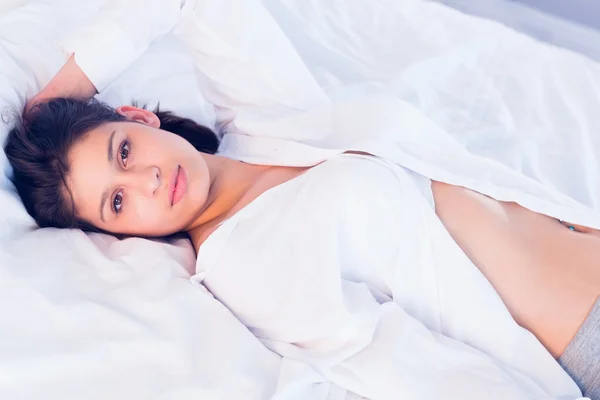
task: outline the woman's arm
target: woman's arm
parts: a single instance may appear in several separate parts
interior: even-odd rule
[[[191,9],[193,0],[106,0],[103,6],[92,19],[66,37],[60,45],[69,56],[65,64],[53,79],[45,86],[43,90],[27,103],[26,111],[37,102],[56,97],[69,97],[83,99],[90,98],[110,84],[117,76],[131,65],[149,46],[154,40],[171,31],[181,19],[183,6],[187,5]]]
[[[93,97],[97,92],[96,88],[81,69],[76,63],[73,56],[70,56],[66,63],[52,79],[37,95],[27,102],[25,109],[27,113],[34,105],[45,100],[60,97],[74,98],[84,100]]]

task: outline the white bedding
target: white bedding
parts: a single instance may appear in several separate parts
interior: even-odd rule
[[[544,42],[556,45],[585,55],[597,61],[600,60],[600,28],[597,24],[600,19],[598,5],[587,0],[580,0],[565,2],[561,0],[480,0],[476,1],[466,0],[430,0],[436,1],[470,14],[494,20],[506,25],[511,28]],[[548,9],[553,15],[543,11]],[[593,23],[587,25],[583,24],[590,21]]]
[[[120,241],[105,235],[86,235],[79,231],[45,229],[37,231],[3,173],[0,197],[0,398],[13,400],[146,399],[174,400],[197,399],[342,399],[345,391],[328,384],[319,385],[323,379],[305,366],[282,358],[269,351],[211,295],[189,281],[190,271],[194,270],[195,256],[189,241],[179,240],[171,244],[135,239]],[[0,13],[0,108],[9,117],[24,106],[25,93],[33,94],[57,71],[65,59],[55,44],[63,34],[98,9],[100,1],[35,1],[25,5],[13,4],[12,11]],[[214,122],[214,108],[203,99],[197,87],[191,59],[178,39],[167,36],[154,44],[142,58],[108,88],[100,97],[116,106],[133,99],[153,105],[159,100],[163,109],[171,109],[211,126]],[[3,141],[9,125],[1,124],[0,135]],[[0,152],[3,170],[9,171],[4,153]]]
[[[233,114],[214,110],[194,88],[200,87],[208,100],[237,111],[237,128],[260,127],[260,118],[280,115],[366,93],[388,92],[414,105],[447,131],[466,133],[467,137],[482,137],[477,150],[503,160],[514,159],[541,178],[559,168],[580,172],[579,180],[565,178],[556,182],[560,189],[579,194],[578,201],[598,211],[598,193],[587,188],[598,181],[596,172],[585,167],[596,162],[593,154],[574,154],[568,165],[554,165],[551,160],[536,160],[540,137],[586,140],[591,147],[599,145],[592,133],[600,130],[600,68],[588,59],[563,50],[549,48],[520,35],[507,33],[500,25],[472,18],[458,18],[444,7],[415,0],[382,0],[368,13],[359,13],[367,0],[339,1],[263,0],[278,25],[245,31],[246,44],[275,28],[282,43],[290,40],[307,68],[285,70],[287,57],[279,57],[282,78],[293,86],[277,86],[277,78],[251,92],[236,92],[234,83],[270,71],[252,70],[250,54],[228,54],[219,37],[204,36],[203,54],[194,57],[206,61],[197,81],[191,59],[172,36],[160,40],[101,96],[114,105],[134,99],[151,103],[160,99],[162,105],[205,123],[228,122]],[[268,351],[213,298],[187,280],[194,267],[193,249],[183,240],[170,244],[137,239],[121,241],[102,235],[85,235],[78,231],[33,230],[33,225],[4,176],[0,196],[0,333],[0,397],[10,399],[192,399],[343,399],[344,390],[329,384],[304,364],[283,359]],[[0,108],[22,109],[25,93],[33,94],[60,66],[64,57],[52,45],[59,36],[97,11],[101,1],[62,0],[3,3],[0,16]],[[251,16],[237,12],[225,15],[214,0],[202,4],[220,23],[230,22],[232,39]],[[504,145],[520,135],[531,144],[527,158]],[[481,35],[464,42],[465,35],[477,26]],[[276,51],[267,47],[260,56],[273,60]],[[302,96],[314,89],[324,89],[325,96]],[[286,136],[302,135],[302,130],[290,126]],[[403,52],[387,53],[395,43],[401,43]],[[346,16],[362,15],[361,25]],[[576,149],[565,139],[564,150]],[[232,84],[216,88],[215,82]],[[573,129],[574,137],[564,135]]]

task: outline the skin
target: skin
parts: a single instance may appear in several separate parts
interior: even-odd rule
[[[265,191],[304,172],[307,168],[274,167],[246,164],[218,156],[200,153],[185,140],[171,133],[159,129],[159,120],[152,112],[125,105],[117,110],[132,122],[107,123],[91,131],[71,148],[68,182],[79,216],[96,226],[109,232],[146,237],[164,236],[178,232],[188,232],[197,251],[206,238],[224,221]],[[433,182],[432,187],[438,216],[455,240],[496,289],[516,321],[535,335],[557,359],[575,335],[600,293],[600,272],[595,261],[600,259],[600,239],[592,232],[573,232],[553,219],[527,210],[513,203],[502,203],[464,188]],[[171,205],[167,187],[179,164],[185,170],[188,178],[188,190],[179,203]],[[109,193],[102,220],[98,209],[104,191]],[[108,162],[108,141],[113,137],[113,163]]]
[[[491,283],[502,299],[516,322],[533,333],[555,358],[560,357],[579,329],[600,295],[600,269],[597,264],[600,259],[600,238],[597,231],[576,225],[577,231],[572,231],[555,219],[532,212],[514,203],[500,202],[465,188],[434,182],[432,186],[438,216],[455,241]]]
[[[70,148],[69,159],[68,189],[72,194],[78,216],[97,227],[111,233],[145,237],[161,237],[180,232],[189,232],[197,249],[203,239],[222,221],[251,201],[262,192],[301,173],[304,169],[265,166],[246,164],[223,157],[198,152],[189,142],[169,132],[160,129],[160,121],[153,112],[130,106],[123,106],[116,110],[132,122],[116,122],[104,124],[90,131]],[[173,179],[179,165],[183,168],[187,176],[187,191],[178,203],[171,205],[168,186]],[[109,147],[112,147],[112,162],[108,161]],[[103,208],[101,199],[106,192],[107,196]]]
[[[160,130],[158,118],[151,112],[130,107],[122,107],[117,110],[133,122],[106,124],[90,132],[71,149],[68,185],[80,217],[109,232],[138,236],[163,236],[182,231],[188,232],[196,250],[219,224],[265,191],[303,173],[304,168],[270,167],[245,164],[221,157],[199,153],[184,140],[168,132]],[[531,212],[513,203],[502,203],[464,188],[433,182],[432,187],[438,216],[457,243],[492,284],[517,322],[537,336],[555,358],[560,356],[583,322],[600,293],[600,269],[596,266],[600,255],[599,232],[577,225],[574,233],[551,218]],[[91,98],[97,91],[71,57],[49,84],[25,106],[25,111],[38,101],[55,97]],[[188,174],[188,191],[180,203],[170,206],[166,189],[168,180],[177,165],[182,165]],[[108,201],[105,222],[101,219],[98,209],[103,191],[108,188],[112,194],[117,189],[124,192],[121,213],[117,216],[110,208],[113,198]],[[113,155],[116,163],[107,163],[107,141],[115,131],[115,152],[126,138],[130,143],[130,159],[125,167],[118,154]]]
[[[85,100],[93,97],[97,92],[95,87],[75,62],[74,55],[71,55],[63,66],[47,85],[37,94],[27,102],[24,108],[25,114],[36,104],[45,100],[59,97],[70,98]]]

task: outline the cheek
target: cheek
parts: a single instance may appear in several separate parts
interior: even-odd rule
[[[128,208],[126,214],[122,214],[126,218],[121,218],[120,227],[123,232],[145,236],[166,236],[180,231],[187,223],[185,212],[189,208],[171,208],[155,200],[147,198],[143,196],[137,196],[134,198],[129,198],[127,204]]]
[[[125,206],[129,208],[126,211],[126,218],[123,218],[123,223],[131,228],[141,228],[146,231],[159,226],[161,221],[168,220],[166,207],[160,205],[158,201],[141,196],[134,196],[133,198],[129,197]]]
[[[193,172],[192,177],[188,177],[188,188],[191,198],[194,198],[194,201],[204,201],[207,197],[210,186],[210,177],[209,173],[208,168],[204,163],[199,164]],[[199,206],[202,204],[198,204]]]
[[[207,202],[208,198],[210,183],[206,180],[195,180],[191,182],[188,182],[188,191],[183,201],[179,204],[175,206],[177,218],[177,221],[187,225],[194,222],[193,220],[199,217]]]
[[[196,204],[196,206],[201,207],[204,202],[206,201],[210,184],[207,178],[202,177],[201,179],[198,179],[188,183],[188,203]]]

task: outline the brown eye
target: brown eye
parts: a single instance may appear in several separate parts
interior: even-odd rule
[[[123,166],[125,167],[127,166],[127,162],[130,152],[130,147],[129,142],[125,141],[121,144],[120,151],[120,155]]]
[[[114,196],[112,204],[113,211],[117,214],[119,214],[121,210],[123,203],[123,197],[121,191]]]

